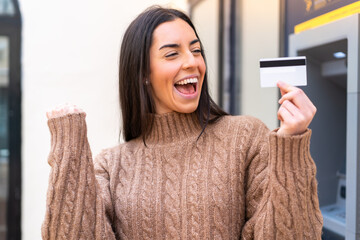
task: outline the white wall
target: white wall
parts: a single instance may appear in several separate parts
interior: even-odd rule
[[[241,107],[243,115],[251,115],[257,117],[263,121],[271,130],[278,126],[277,115],[278,103],[278,90],[275,88],[260,88],[259,59],[270,57],[278,57],[279,51],[279,32],[280,0],[255,0],[251,1],[243,0],[241,8],[241,22],[240,29],[242,38],[241,41],[241,60],[242,64],[241,69]]]
[[[65,0],[50,1],[46,0],[20,0],[20,6],[23,20],[22,63],[22,182],[22,235],[24,240],[41,239],[40,229],[45,213],[46,194],[50,167],[47,163],[47,157],[50,147],[50,139],[45,112],[50,108],[61,103],[68,102],[76,104],[84,109],[87,113],[88,137],[94,156],[102,149],[117,144],[120,118],[119,114],[117,80],[118,58],[122,34],[130,22],[143,10],[152,4],[168,4],[170,1],[172,6],[187,8],[186,2],[182,0],[175,1],[163,0],[152,1],[144,0],[121,1],[117,0],[96,1],[92,0],[79,0],[75,1]]]

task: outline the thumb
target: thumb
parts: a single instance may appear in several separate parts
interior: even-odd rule
[[[282,97],[286,92],[281,89],[279,89],[281,94]]]
[[[286,94],[285,88],[287,87],[287,84],[283,83],[285,82],[279,81],[278,80],[277,85],[280,91],[282,97],[285,93]]]

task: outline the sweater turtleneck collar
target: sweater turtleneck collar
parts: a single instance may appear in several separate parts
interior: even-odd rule
[[[186,140],[192,138],[197,138],[199,135],[202,129],[198,121],[197,117],[195,113],[188,114],[173,112],[169,113],[161,114],[154,114],[154,122],[153,127],[149,135],[146,139],[146,144],[164,144],[177,142]]]

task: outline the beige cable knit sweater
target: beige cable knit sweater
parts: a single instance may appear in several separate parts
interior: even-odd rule
[[[197,142],[201,130],[193,115],[174,113],[156,115],[154,128],[146,142],[147,148],[140,138],[103,151],[93,162],[87,138],[85,118],[84,114],[73,114],[49,120],[49,125],[52,137],[51,150],[48,161],[52,168],[49,183],[46,217],[42,227],[42,239],[220,239],[321,239],[322,219],[317,196],[316,168],[309,152],[310,130],[299,136],[280,137],[274,132],[270,132],[257,118],[225,116],[216,123],[209,125]]]

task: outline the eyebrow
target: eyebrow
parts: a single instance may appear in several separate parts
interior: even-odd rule
[[[178,48],[181,46],[178,44],[166,44],[162,46],[158,49],[160,50],[164,48]],[[190,42],[190,46],[200,41],[198,40],[200,39],[195,39]]]

